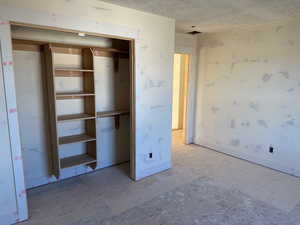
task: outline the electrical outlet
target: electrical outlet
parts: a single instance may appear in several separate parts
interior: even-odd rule
[[[271,145],[269,148],[269,153],[273,154],[274,153],[274,149]]]

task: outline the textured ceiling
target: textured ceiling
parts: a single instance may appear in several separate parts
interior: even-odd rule
[[[176,27],[177,31],[182,33],[194,30],[198,30],[204,32],[209,32],[221,30],[229,28],[261,24],[290,19],[300,16],[300,0],[102,0],[102,1],[122,6],[156,14],[176,19]],[[196,26],[196,28],[192,28],[192,26]]]

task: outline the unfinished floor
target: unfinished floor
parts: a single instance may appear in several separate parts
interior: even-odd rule
[[[101,170],[90,174],[77,177],[28,191],[29,198],[30,220],[19,225],[134,225],[190,225],[194,224],[209,225],[293,225],[300,224],[300,179],[213,151],[194,145],[186,146],[178,143],[179,136],[177,132],[173,147],[173,169],[150,177],[138,182],[134,182],[124,175],[130,167],[126,164]]]

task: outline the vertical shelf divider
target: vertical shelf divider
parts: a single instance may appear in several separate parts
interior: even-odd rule
[[[51,44],[47,44],[43,46],[44,48],[45,65],[46,69],[46,82],[47,88],[49,117],[50,137],[50,144],[52,160],[52,174],[58,179],[60,175],[60,161],[58,149],[59,145],[58,136],[57,126],[56,105],[55,82],[54,78],[55,74],[54,75],[55,71],[53,63],[53,53],[51,48]]]
[[[83,99],[84,103],[84,110],[83,114],[89,117],[84,119],[85,129],[85,133],[82,134],[64,137],[59,137],[58,132],[58,122],[62,122],[62,116],[58,117],[56,108],[58,100],[63,101],[71,99],[69,98],[59,98],[56,92],[55,83],[56,72],[54,62],[54,50],[50,44],[44,44],[44,48],[46,71],[47,92],[48,96],[50,132],[52,163],[52,167],[51,174],[59,179],[62,169],[82,165],[86,165],[94,169],[97,167],[97,148],[96,119],[97,115],[96,110],[95,82],[94,65],[94,52],[92,48],[81,48],[82,62],[82,70],[81,70],[83,82],[83,93],[89,93],[89,95],[76,96]],[[65,158],[61,158],[60,153],[60,145],[74,144],[77,143],[84,143],[86,146],[86,153],[82,155],[76,155]],[[69,79],[73,79],[68,73],[59,74],[60,77],[66,75]],[[68,118],[77,118],[78,114],[74,115],[67,115]]]
[[[97,139],[97,135],[96,130],[97,123],[96,116],[97,118],[96,105],[96,99],[95,78],[95,73],[90,74],[86,74],[84,71],[83,76],[83,84],[84,92],[95,93],[94,97],[87,98],[84,103],[84,107],[86,112],[95,117],[95,119],[91,120],[87,120],[85,121],[86,131],[88,135],[96,138]],[[91,70],[95,71],[94,64],[94,49],[90,48],[85,48],[83,49],[82,50],[82,68],[87,70]],[[97,159],[97,140],[96,141],[87,143],[87,154],[92,157],[96,159]],[[97,166],[97,161],[89,165],[91,168],[95,169]]]

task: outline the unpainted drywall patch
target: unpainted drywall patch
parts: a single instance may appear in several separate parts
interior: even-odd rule
[[[266,82],[270,81],[271,77],[272,79],[273,74],[271,74],[267,73],[262,76],[262,81],[266,83]]]
[[[237,63],[236,62],[232,62],[230,68],[230,72],[233,73],[235,66]]]
[[[159,138],[158,139],[158,143],[161,144],[164,140],[165,139],[161,137]]]
[[[281,71],[283,72],[279,72],[284,78],[289,79],[290,77],[290,76],[289,72],[285,71]]]
[[[223,42],[216,39],[206,39],[203,44],[203,46],[210,48],[214,48],[223,47],[224,45],[224,43]]]
[[[268,125],[266,121],[264,120],[257,120],[257,124],[262,127],[267,128],[268,128]]]
[[[143,45],[139,48],[143,51],[146,51],[149,47],[146,43],[145,45]]]
[[[209,82],[204,85],[207,87],[213,87],[215,84],[215,82]]]
[[[282,26],[277,26],[275,30],[277,31],[275,32],[279,32],[285,27],[281,25]]]
[[[249,105],[250,109],[255,110],[253,111],[259,112],[260,108],[260,107],[259,103],[255,102],[250,102]]]
[[[286,127],[292,126],[295,126],[295,123],[296,119],[294,118],[290,118],[290,119],[284,122],[282,122],[284,123],[280,126],[285,128]]]
[[[230,145],[234,147],[238,147],[240,144],[240,140],[238,139],[233,139],[230,141]]]
[[[214,114],[216,114],[219,110],[220,112],[220,108],[215,106],[212,106],[211,108],[211,112]]]
[[[256,145],[254,149],[254,152],[258,153],[259,152],[262,150],[262,146],[260,145]]]
[[[154,88],[160,88],[165,86],[166,82],[165,80],[159,80],[155,81],[151,79],[147,79],[144,86],[144,90],[148,90]]]
[[[111,9],[101,7],[95,6],[93,6],[94,9],[98,11],[111,11]]]
[[[166,106],[164,105],[154,105],[149,107],[151,108],[149,109],[154,110],[158,110],[166,108]]]
[[[251,123],[248,121],[243,121],[245,122],[241,122],[241,126],[244,127],[250,127]]]
[[[236,126],[235,120],[233,118],[230,123],[230,128],[234,129]]]
[[[288,40],[288,44],[291,46],[294,46],[295,45],[295,41],[291,40]]]
[[[239,106],[239,103],[235,100],[234,102],[233,100],[233,104],[232,102],[233,106]]]
[[[27,148],[23,147],[22,150],[22,151],[35,152],[39,153],[43,153],[44,152],[40,149],[36,147],[31,148]]]

